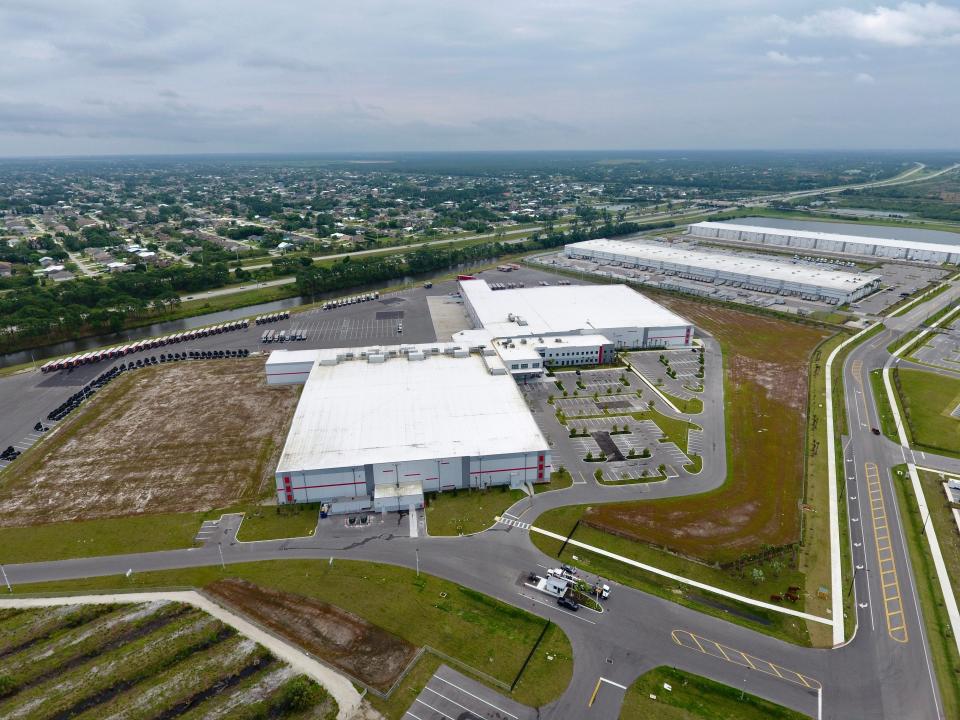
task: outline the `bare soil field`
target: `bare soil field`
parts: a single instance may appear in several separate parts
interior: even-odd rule
[[[350,612],[320,600],[261,586],[241,579],[225,579],[206,586],[205,591],[232,606],[276,633],[367,684],[382,691],[389,689],[416,654],[416,648],[406,641]]]
[[[723,346],[728,455],[728,482],[710,494],[661,500],[610,504],[589,508],[583,519],[590,526],[705,561],[725,563],[759,551],[765,546],[781,546],[800,541],[800,502],[803,495],[804,446],[808,384],[808,364],[813,350],[829,333],[820,328],[675,298],[656,298],[713,335]]]
[[[251,499],[272,486],[271,476],[296,406],[299,387],[267,387],[261,359],[213,361],[156,366],[124,374],[100,392],[42,443],[23,456],[15,472],[7,474],[0,487],[0,528],[141,514],[204,511]]]

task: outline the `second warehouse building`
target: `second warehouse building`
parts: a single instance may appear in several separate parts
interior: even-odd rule
[[[727,284],[755,291],[796,296],[806,299],[838,304],[853,302],[879,289],[881,276],[815,268],[805,264],[675,246],[659,243],[597,239],[567,245],[565,251],[567,257],[620,266],[646,269],[710,283]]]

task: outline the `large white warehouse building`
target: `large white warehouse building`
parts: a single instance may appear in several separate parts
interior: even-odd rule
[[[669,245],[660,243],[598,239],[566,245],[565,252],[567,257],[663,272],[698,281],[732,285],[762,292],[796,296],[838,304],[855,301],[879,289],[881,276],[816,268],[805,264]]]
[[[434,344],[368,348],[272,352],[266,367],[268,384],[305,383],[276,472],[277,503],[329,502],[332,512],[383,511],[423,507],[423,492],[502,485],[518,486],[549,480],[551,468],[549,447],[510,373],[493,349],[472,353],[459,344]]]
[[[816,251],[923,262],[960,264],[960,245],[954,245],[838,234],[716,222],[700,222],[688,226],[689,234],[696,237],[784,247],[806,252]]]
[[[573,285],[494,290],[483,280],[473,279],[459,282],[466,310],[476,327],[485,329],[492,338],[517,340],[525,338],[542,343],[573,342],[578,335],[604,336],[613,349],[632,349],[652,347],[680,347],[689,345],[693,337],[693,326],[683,318],[625,285]]]

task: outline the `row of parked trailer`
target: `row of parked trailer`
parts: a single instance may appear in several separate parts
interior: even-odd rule
[[[261,337],[261,343],[285,342],[302,341],[306,339],[306,333],[301,329],[293,328],[289,330],[282,330],[276,331],[272,330],[264,331]]]
[[[327,310],[354,304],[376,300],[380,298],[379,292],[372,292],[356,296],[327,301],[323,304],[323,309]]]
[[[286,310],[281,312],[255,317],[255,324],[258,325],[271,323],[290,318],[290,313]]]
[[[249,325],[249,320],[241,320],[209,327],[200,328],[158,338],[143,340],[129,345],[110,348],[51,361],[41,366],[41,372],[45,373],[74,368],[128,355],[142,351],[193,340],[235,330],[246,329]]]

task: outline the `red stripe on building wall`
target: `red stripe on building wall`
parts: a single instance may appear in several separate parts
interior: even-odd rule
[[[487,470],[473,471],[470,473],[471,475],[482,474],[491,474],[495,473],[512,471],[529,470],[535,470],[537,466],[532,466],[528,467],[522,467],[510,468]]]
[[[291,489],[295,490],[308,489],[313,489],[327,487],[334,487],[350,485],[361,485],[365,487],[365,481],[352,481],[354,482],[337,483],[329,484],[296,486]]]
[[[420,473],[407,473],[403,475],[405,476],[403,477],[410,477],[419,476],[422,474]]]

